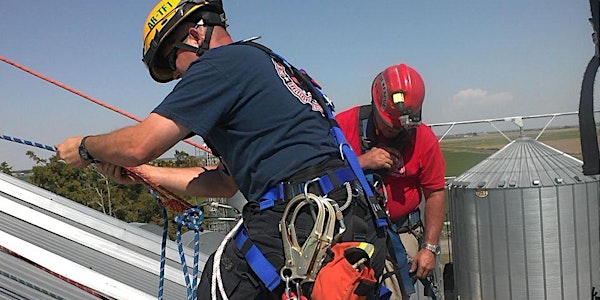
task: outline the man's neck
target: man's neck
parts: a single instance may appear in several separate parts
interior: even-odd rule
[[[209,46],[209,48],[214,48],[225,45],[233,43],[233,41],[230,35],[229,34],[223,27],[219,26],[214,26],[213,32]]]

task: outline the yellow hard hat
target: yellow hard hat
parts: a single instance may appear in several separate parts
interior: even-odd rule
[[[167,82],[172,80],[173,73],[170,69],[164,55],[164,47],[170,45],[178,39],[182,39],[187,35],[187,31],[183,32],[177,32],[176,27],[184,21],[197,23],[201,19],[205,25],[217,25],[225,27],[225,15],[222,6],[221,0],[211,0],[207,1],[199,0],[161,0],[152,10],[148,16],[145,23],[143,33],[143,62],[149,70],[151,77],[158,82]],[[177,36],[177,33],[182,36]]]

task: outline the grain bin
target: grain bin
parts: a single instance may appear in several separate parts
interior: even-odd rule
[[[456,178],[449,186],[453,249],[455,294],[462,299],[592,299],[592,289],[600,290],[600,185],[598,176],[584,176],[582,172],[582,162],[566,154],[530,138],[519,138]]]

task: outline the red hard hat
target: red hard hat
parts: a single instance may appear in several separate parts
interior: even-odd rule
[[[404,64],[390,66],[376,76],[372,85],[372,101],[377,113],[388,126],[396,128],[418,126],[421,121],[421,111],[425,93],[425,88],[423,80],[419,73],[412,68]]]

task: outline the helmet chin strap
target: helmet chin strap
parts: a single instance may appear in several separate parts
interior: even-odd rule
[[[214,26],[219,25],[225,27],[227,27],[225,15],[209,11],[203,11],[201,17],[196,26],[206,26],[206,31],[204,40],[202,44],[199,48],[196,48],[195,52],[198,57],[202,55],[205,51],[209,50],[210,42],[213,34]]]
[[[201,46],[197,47],[187,44],[182,41],[178,41],[174,43],[173,44],[174,47],[185,50],[193,52],[199,57],[200,56],[206,51],[209,50],[210,41],[213,33],[214,26],[207,26],[207,28],[204,40]]]
[[[204,40],[202,44],[198,49],[197,47],[195,52],[198,57],[200,57],[205,51],[209,50],[210,41],[211,39],[214,27],[215,26],[207,26],[207,28]]]

